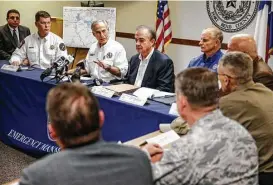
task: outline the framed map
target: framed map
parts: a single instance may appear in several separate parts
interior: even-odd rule
[[[96,20],[105,20],[108,22],[109,30],[109,36],[115,41],[115,35],[116,13],[116,8],[89,7],[63,7],[63,36],[64,44],[69,47],[84,48],[90,48],[92,43],[96,42],[96,38],[92,35],[91,26],[92,22]]]

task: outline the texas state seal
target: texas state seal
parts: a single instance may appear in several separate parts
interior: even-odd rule
[[[241,31],[246,28],[254,19],[257,13],[258,9],[259,2],[255,0],[249,1],[238,1],[234,0],[230,1],[226,1],[222,0],[218,1],[214,0],[209,0],[211,1],[206,1],[206,6],[209,17],[213,24],[221,30],[225,32],[231,32],[229,33]]]

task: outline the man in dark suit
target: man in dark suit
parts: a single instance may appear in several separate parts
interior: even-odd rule
[[[90,92],[88,88],[78,83],[64,83],[50,90],[47,97],[47,103],[46,108],[50,122],[48,126],[51,136],[61,148],[60,152],[46,157],[34,163],[27,168],[23,170],[19,184],[22,185],[81,185],[85,184],[100,185],[153,185],[151,167],[148,157],[144,152],[137,148],[113,143],[104,142],[101,138],[101,130],[104,119],[104,114],[99,108],[98,102],[94,95]]]
[[[135,36],[136,44],[136,49],[139,54],[134,55],[130,60],[129,64],[128,75],[128,83],[141,87],[146,87],[168,92],[174,92],[174,70],[173,61],[166,55],[153,48],[155,44],[156,39],[156,35],[155,31],[150,28],[146,26],[139,26],[136,30]]]
[[[7,12],[7,16],[6,21],[7,19],[7,24],[3,26],[0,27],[0,60],[9,60],[14,50],[18,47],[20,42],[26,37],[30,35],[30,31],[27,27],[19,25],[20,23],[20,12],[14,9],[12,9]]]

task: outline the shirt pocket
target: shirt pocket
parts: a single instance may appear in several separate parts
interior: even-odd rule
[[[37,54],[38,52],[36,48],[30,48],[29,50],[28,48],[27,56],[28,60],[32,63],[35,63],[37,59]]]
[[[46,50],[46,51],[45,54],[46,52],[47,58],[49,58],[51,60],[55,60],[55,50],[49,49],[50,50]]]

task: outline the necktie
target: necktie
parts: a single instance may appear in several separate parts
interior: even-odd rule
[[[18,39],[15,28],[13,31],[13,38],[16,45],[17,48],[18,46]]]

